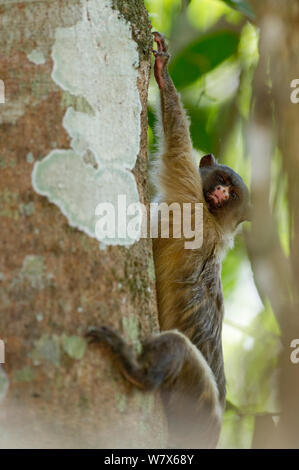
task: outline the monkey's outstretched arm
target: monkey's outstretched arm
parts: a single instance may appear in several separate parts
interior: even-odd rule
[[[157,32],[153,32],[154,38],[158,48],[157,51],[153,51],[155,58],[154,72],[156,80],[160,89],[161,103],[162,121],[166,144],[166,151],[170,151],[173,150],[175,156],[179,152],[192,152],[192,145],[189,130],[189,123],[184,109],[179,96],[171,79],[168,73],[168,62],[170,57],[167,51],[168,47],[163,35]]]
[[[143,351],[137,359],[133,353],[132,348],[128,346],[118,333],[107,327],[90,329],[87,335],[93,342],[100,342],[108,344],[116,356],[121,370],[126,379],[137,387],[147,390],[161,389],[169,422],[170,439],[175,446],[185,448],[214,447],[217,443],[221,427],[222,413],[222,408],[219,402],[218,389],[212,371],[201,353],[186,336],[176,330],[164,332],[150,338],[143,343]]]
[[[201,181],[195,164],[192,155],[193,152],[189,129],[189,122],[179,96],[173,83],[168,73],[168,65],[169,57],[167,44],[162,34],[154,32],[154,39],[157,44],[157,50],[153,51],[155,58],[154,72],[156,80],[160,90],[162,121],[164,134],[165,146],[164,152],[162,157],[163,167],[160,172],[160,180],[167,199],[173,202],[200,202],[202,198],[202,194]]]

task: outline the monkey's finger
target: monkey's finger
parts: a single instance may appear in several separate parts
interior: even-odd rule
[[[167,42],[166,41],[164,35],[156,31],[152,33],[154,37],[154,41],[157,43],[158,51],[165,52],[167,52],[168,48]]]

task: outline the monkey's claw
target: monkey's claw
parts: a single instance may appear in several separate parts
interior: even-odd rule
[[[109,334],[109,328],[108,328],[104,326],[102,327],[92,327],[88,328],[88,330],[85,335],[89,343],[101,342],[103,341],[107,342],[107,337]]]

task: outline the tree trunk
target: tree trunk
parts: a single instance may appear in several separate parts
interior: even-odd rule
[[[126,195],[127,203],[138,202],[148,203],[147,150],[147,120],[146,107],[152,42],[147,14],[142,1],[72,0],[45,2],[19,1],[0,2],[0,77],[5,86],[5,103],[1,104],[0,173],[1,259],[0,290],[1,300],[0,337],[4,340],[6,357],[0,373],[0,447],[163,447],[165,443],[165,421],[158,394],[140,392],[123,380],[109,352],[105,347],[87,347],[84,334],[89,326],[107,324],[119,330],[138,350],[141,339],[158,330],[154,272],[151,241],[139,238],[138,227],[135,238],[117,236],[109,240],[95,230],[95,207],[102,202],[116,202],[119,195]]]

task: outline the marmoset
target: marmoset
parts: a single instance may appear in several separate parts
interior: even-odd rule
[[[134,385],[145,390],[160,389],[168,420],[170,446],[184,448],[215,448],[219,438],[225,401],[225,379],[222,346],[223,299],[221,281],[221,264],[225,251],[231,243],[238,225],[249,218],[250,208],[249,192],[241,177],[228,167],[217,163],[212,154],[202,156],[198,169],[194,160],[188,120],[179,96],[168,73],[169,56],[165,39],[160,33],[154,32],[154,38],[158,49],[153,51],[155,57],[154,74],[160,90],[162,124],[164,136],[164,146],[156,173],[159,200],[168,203],[203,203],[203,242],[201,247],[196,249],[184,249],[184,237],[157,238],[153,242],[160,328],[162,332],[143,341],[141,355],[136,355],[132,347],[126,343],[118,333],[107,327],[91,328],[88,335],[91,340],[107,343],[117,357],[123,375]]]

